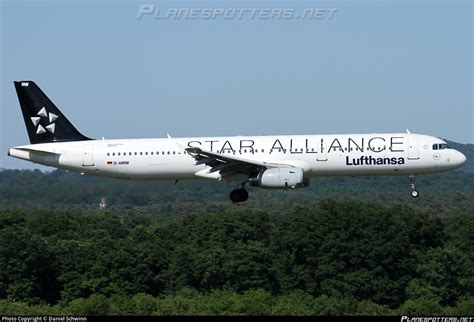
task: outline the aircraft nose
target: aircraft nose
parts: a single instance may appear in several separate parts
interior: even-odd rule
[[[453,159],[453,163],[460,167],[461,166],[466,162],[466,156],[462,153],[456,150],[455,152],[456,152]]]

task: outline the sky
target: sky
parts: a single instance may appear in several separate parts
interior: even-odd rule
[[[0,0],[0,69],[0,168],[41,168],[25,161],[7,157],[8,147],[30,144],[13,85],[13,80],[34,80],[75,126],[85,135],[94,138],[116,138],[165,137],[168,132],[174,137],[209,136],[399,132],[410,131],[439,137],[463,143],[474,143],[473,70],[473,5],[471,1],[330,1],[199,1],[38,1]]]

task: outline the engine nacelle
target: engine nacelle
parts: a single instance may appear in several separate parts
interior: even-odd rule
[[[294,188],[300,188],[305,187],[309,185],[309,180],[305,180],[303,175],[304,173],[303,169],[299,168],[271,168],[260,172],[255,176],[251,177],[249,180],[250,185],[263,188],[283,189]]]

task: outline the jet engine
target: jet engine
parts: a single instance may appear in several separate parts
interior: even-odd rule
[[[299,168],[291,168],[272,168],[264,170],[255,175],[251,176],[249,179],[249,184],[256,187],[278,189],[298,188],[307,187],[309,184],[309,179],[304,179],[304,173],[303,169]]]

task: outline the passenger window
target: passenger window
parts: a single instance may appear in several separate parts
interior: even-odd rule
[[[140,155],[143,155],[143,152],[140,152]]]
[[[110,153],[107,153],[107,156],[110,156]]]
[[[170,153],[170,151],[167,151],[168,156]]]
[[[114,156],[115,156],[115,153],[111,154]]]
[[[173,155],[177,154],[175,153],[177,152],[173,151]]]

